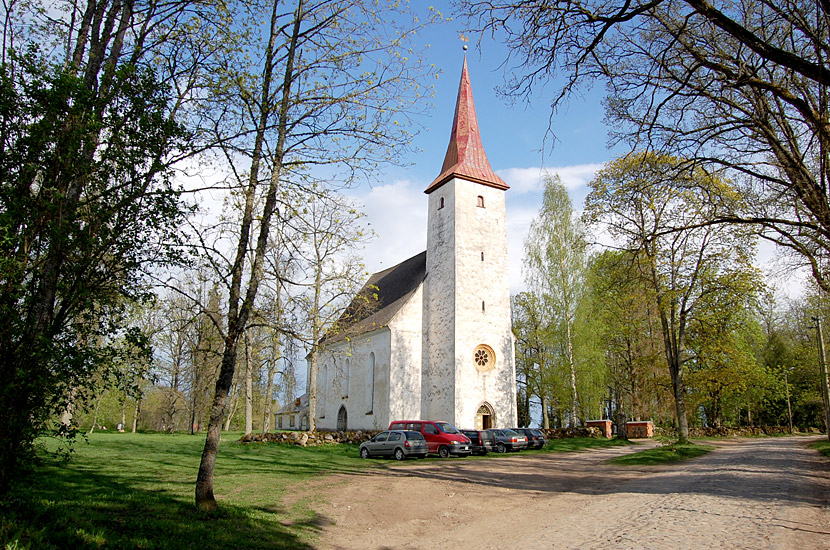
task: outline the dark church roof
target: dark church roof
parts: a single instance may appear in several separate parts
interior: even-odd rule
[[[321,339],[321,343],[330,344],[351,336],[386,327],[394,316],[408,300],[425,278],[426,272],[426,250],[390,268],[373,274],[340,317],[334,327]]]

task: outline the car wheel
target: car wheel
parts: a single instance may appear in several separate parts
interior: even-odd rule
[[[438,451],[439,456],[442,458],[448,458],[450,455],[449,449],[445,446],[441,446]]]
[[[504,444],[502,443],[498,443],[496,449],[498,453],[506,453],[507,450]]]
[[[370,454],[367,448],[365,447],[361,449],[360,450],[360,454],[361,458],[365,459],[369,458]]]
[[[394,454],[395,459],[399,461],[403,461],[406,457],[402,449],[400,448],[396,448]]]

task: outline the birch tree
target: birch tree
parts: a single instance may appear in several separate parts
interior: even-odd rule
[[[552,357],[565,367],[570,394],[569,401],[569,426],[577,425],[578,394],[577,389],[577,369],[574,351],[575,326],[578,305],[584,290],[584,281],[587,258],[587,242],[583,228],[575,213],[567,191],[557,176],[546,174],[544,178],[544,198],[538,216],[532,223],[525,241],[524,275],[528,290],[542,302],[544,321],[548,326],[551,347],[557,346],[559,352]]]

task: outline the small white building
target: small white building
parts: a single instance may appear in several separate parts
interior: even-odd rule
[[[365,308],[366,298],[358,297],[343,314],[337,331],[321,339],[318,354],[316,422],[319,430],[385,429],[394,419],[442,419],[462,428],[510,427],[517,424],[514,342],[512,332],[508,273],[505,198],[508,185],[493,171],[482,146],[465,57],[449,145],[440,174],[427,188],[428,204],[427,250],[390,268],[372,275],[359,296],[377,298],[376,307]],[[307,426],[308,399],[303,395],[300,424]]]

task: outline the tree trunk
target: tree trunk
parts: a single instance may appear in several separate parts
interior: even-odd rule
[[[138,422],[141,410],[141,397],[136,399],[134,411],[134,415],[132,425],[132,433],[137,433],[137,428]]]
[[[251,354],[249,338],[247,334],[243,337],[244,343],[246,368],[245,379],[245,434],[251,434],[253,430],[252,415],[253,417],[253,369],[251,363]]]
[[[232,386],[229,392],[230,400],[230,405],[227,409],[227,413],[225,418],[224,429],[226,432],[230,430],[230,426],[232,419],[235,414],[238,404],[238,391],[233,390],[237,389]]]
[[[120,431],[124,431],[126,424],[126,404],[127,398],[126,392],[122,399],[121,408],[121,414]]]
[[[267,433],[270,428],[270,421],[273,413],[272,406],[272,395],[274,391],[274,378],[276,371],[276,365],[281,356],[277,334],[274,333],[272,353],[267,373],[268,379],[265,398],[262,428],[262,433]]]
[[[576,412],[577,396],[576,375],[573,354],[572,328],[569,321],[566,328],[567,342],[567,346],[568,360],[570,372],[571,396],[571,410],[570,427],[577,427],[577,416]]]
[[[99,407],[101,402],[103,398],[103,393],[101,393],[96,400],[95,404],[92,424],[88,434],[93,434],[94,430],[97,423]]]
[[[548,407],[547,399],[543,391],[543,395],[541,396],[541,400],[543,416],[543,423],[542,421],[543,428],[548,429],[550,428],[550,423]]]

